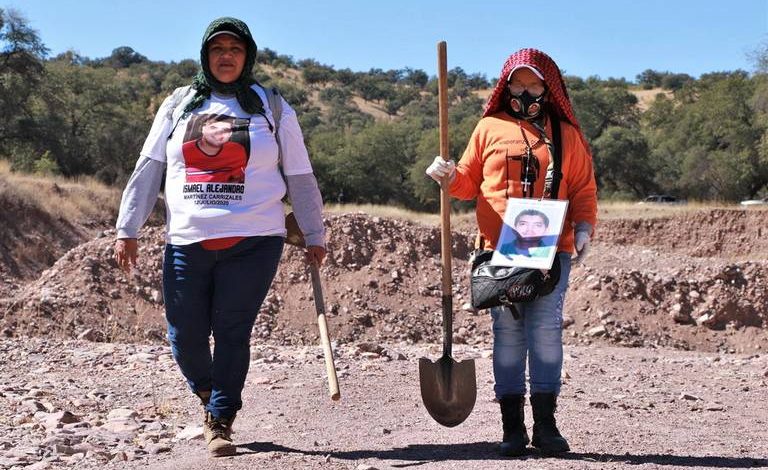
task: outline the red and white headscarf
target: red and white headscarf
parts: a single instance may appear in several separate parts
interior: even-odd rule
[[[503,101],[509,76],[512,71],[523,66],[535,69],[542,76],[548,90],[548,101],[561,119],[567,121],[579,131],[585,144],[586,142],[576,117],[560,71],[553,59],[543,52],[530,48],[526,48],[513,53],[504,64],[497,84],[490,96],[483,113],[483,118],[504,109]]]

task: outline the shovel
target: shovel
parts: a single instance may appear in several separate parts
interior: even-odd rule
[[[476,400],[476,377],[474,360],[455,361],[452,357],[452,317],[453,311],[452,298],[451,258],[450,205],[448,193],[449,182],[446,177],[441,183],[441,245],[442,267],[442,305],[443,355],[435,363],[427,358],[420,358],[419,363],[420,388],[423,402],[427,410],[434,420],[445,427],[453,427],[463,422],[470,415]],[[438,42],[438,71],[440,146],[440,152],[444,159],[449,159],[447,96],[447,63],[446,42]]]
[[[319,330],[325,362],[328,381],[329,393],[332,400],[336,401],[340,399],[340,391],[335,366],[332,348],[330,343],[327,324],[325,316],[325,306],[322,286],[320,278],[319,267],[315,264],[310,264],[311,277],[313,290],[313,296],[316,309]],[[286,243],[300,247],[305,248],[306,244],[304,238],[293,213],[287,214],[285,222],[287,230]]]

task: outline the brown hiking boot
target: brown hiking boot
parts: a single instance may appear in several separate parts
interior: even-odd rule
[[[227,418],[215,418],[210,413],[206,413],[206,420],[203,430],[209,453],[213,457],[219,457],[235,455],[236,451],[236,447],[232,443],[231,435],[232,433],[232,426],[235,417]]]

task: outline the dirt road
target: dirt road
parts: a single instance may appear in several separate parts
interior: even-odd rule
[[[0,426],[0,462],[7,468],[23,468],[16,456],[27,452],[29,468],[274,469],[450,469],[555,468],[613,469],[768,468],[768,407],[764,406],[768,385],[768,355],[726,355],[668,350],[566,346],[565,377],[557,418],[574,451],[559,458],[544,458],[535,454],[515,460],[498,457],[495,446],[501,435],[498,406],[493,400],[490,349],[458,346],[455,358],[475,358],[478,372],[478,401],[469,419],[455,428],[443,428],[433,421],[423,407],[419,393],[417,363],[419,357],[437,358],[439,348],[381,344],[382,354],[370,353],[370,344],[343,345],[337,351],[343,399],[334,403],[327,397],[320,347],[253,347],[251,370],[244,394],[245,406],[234,425],[238,456],[213,460],[207,457],[202,439],[194,436],[202,414],[194,398],[185,389],[165,346],[100,345],[84,342],[4,341],[0,371],[1,411],[6,418]],[[77,421],[55,427],[50,417],[63,410],[70,411]],[[37,400],[46,411],[31,412],[30,400]]]

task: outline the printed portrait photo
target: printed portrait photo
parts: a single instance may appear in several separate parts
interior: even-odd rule
[[[557,250],[557,245],[567,207],[567,201],[510,198],[508,201],[501,233],[492,261],[496,265],[527,267],[546,269],[550,268]]]
[[[188,125],[182,149],[186,167],[186,182],[212,182],[245,183],[245,169],[248,162],[250,150],[250,143],[248,133],[249,120],[214,114],[193,115]]]

